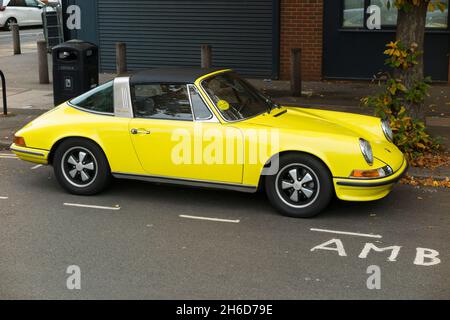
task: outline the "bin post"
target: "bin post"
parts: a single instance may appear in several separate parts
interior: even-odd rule
[[[47,52],[47,44],[45,40],[38,40],[37,42],[38,56],[39,78],[39,83],[42,84],[48,84],[50,83],[49,78],[48,63]]]
[[[210,68],[212,64],[212,47],[209,45],[202,45],[201,48],[201,68]]]
[[[6,87],[6,80],[4,75],[2,71],[0,69],[0,76],[2,85],[2,89],[3,107],[3,113],[6,117],[7,113],[7,104]]]
[[[19,25],[16,23],[12,24],[11,25],[11,26],[13,42],[14,55],[18,55],[21,54],[21,50],[20,37]]]
[[[300,97],[301,95],[302,84],[301,81],[301,49],[299,48],[292,48],[291,51],[291,73],[290,77],[291,87],[291,92],[292,96],[296,97]]]
[[[118,76],[127,72],[126,53],[126,43],[121,42],[117,42],[119,43],[116,43],[116,70]]]

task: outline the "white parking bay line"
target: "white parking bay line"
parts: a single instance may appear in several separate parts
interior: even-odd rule
[[[239,220],[233,220],[216,218],[206,217],[195,216],[187,215],[179,215],[179,217],[183,218],[199,220],[203,220],[219,222],[235,223],[239,223],[241,221]]]
[[[0,196],[0,200],[6,200],[10,198],[4,196]]]
[[[31,170],[35,170],[43,166],[42,164],[38,164],[38,165],[32,167]]]
[[[380,235],[369,234],[359,233],[350,232],[342,231],[337,231],[333,230],[323,229],[310,228],[311,231],[321,232],[339,234],[348,235],[364,237],[375,238],[382,238],[382,236]]]
[[[64,203],[65,206],[77,207],[86,208],[98,209],[105,210],[120,210],[120,206],[114,207],[101,206],[93,205],[80,204],[72,203]]]

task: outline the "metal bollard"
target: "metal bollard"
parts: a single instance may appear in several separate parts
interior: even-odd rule
[[[299,97],[301,96],[302,85],[301,80],[301,49],[299,48],[294,48],[292,49],[291,50],[291,73],[290,77],[291,81],[291,92],[292,96]]]
[[[118,75],[119,75],[123,74],[127,72],[126,50],[126,43],[119,42],[117,43],[116,44],[116,71]]]
[[[37,43],[38,57],[39,79],[39,83],[42,84],[48,84],[50,83],[49,78],[48,61],[47,54],[47,44],[45,40],[38,40]]]
[[[20,34],[19,29],[19,25],[16,23],[12,24],[11,25],[12,35],[13,41],[14,55],[18,55],[21,54]]]
[[[0,76],[2,84],[2,88],[3,104],[3,113],[6,117],[7,113],[7,104],[6,87],[6,80],[4,75],[2,71],[0,69]]]
[[[212,47],[209,45],[202,45],[201,48],[201,67],[204,68],[210,68],[212,65]]]

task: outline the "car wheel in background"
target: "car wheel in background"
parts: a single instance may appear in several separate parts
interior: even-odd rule
[[[105,189],[111,180],[111,176],[109,164],[102,150],[98,145],[91,141],[83,139],[70,139],[61,143],[58,147],[55,152],[53,163],[54,171],[57,179],[61,186],[71,193],[79,195],[91,195],[96,194]]]
[[[15,18],[10,18],[5,22],[4,29],[10,31],[12,30],[12,26],[11,25],[18,22],[17,21]]]
[[[291,153],[280,157],[279,169],[276,175],[266,176],[265,183],[265,188],[267,196],[272,205],[280,212],[285,215],[298,218],[306,218],[315,216],[325,209],[331,200],[334,194],[334,188],[331,175],[327,167],[321,161],[311,155]]]

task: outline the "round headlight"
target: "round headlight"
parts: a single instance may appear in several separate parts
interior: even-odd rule
[[[361,151],[366,161],[369,165],[372,165],[373,163],[373,156],[372,149],[370,143],[366,140],[361,138],[359,139],[360,147]]]
[[[393,132],[390,126],[389,120],[385,119],[381,121],[382,127],[382,129],[388,141],[393,142]]]

